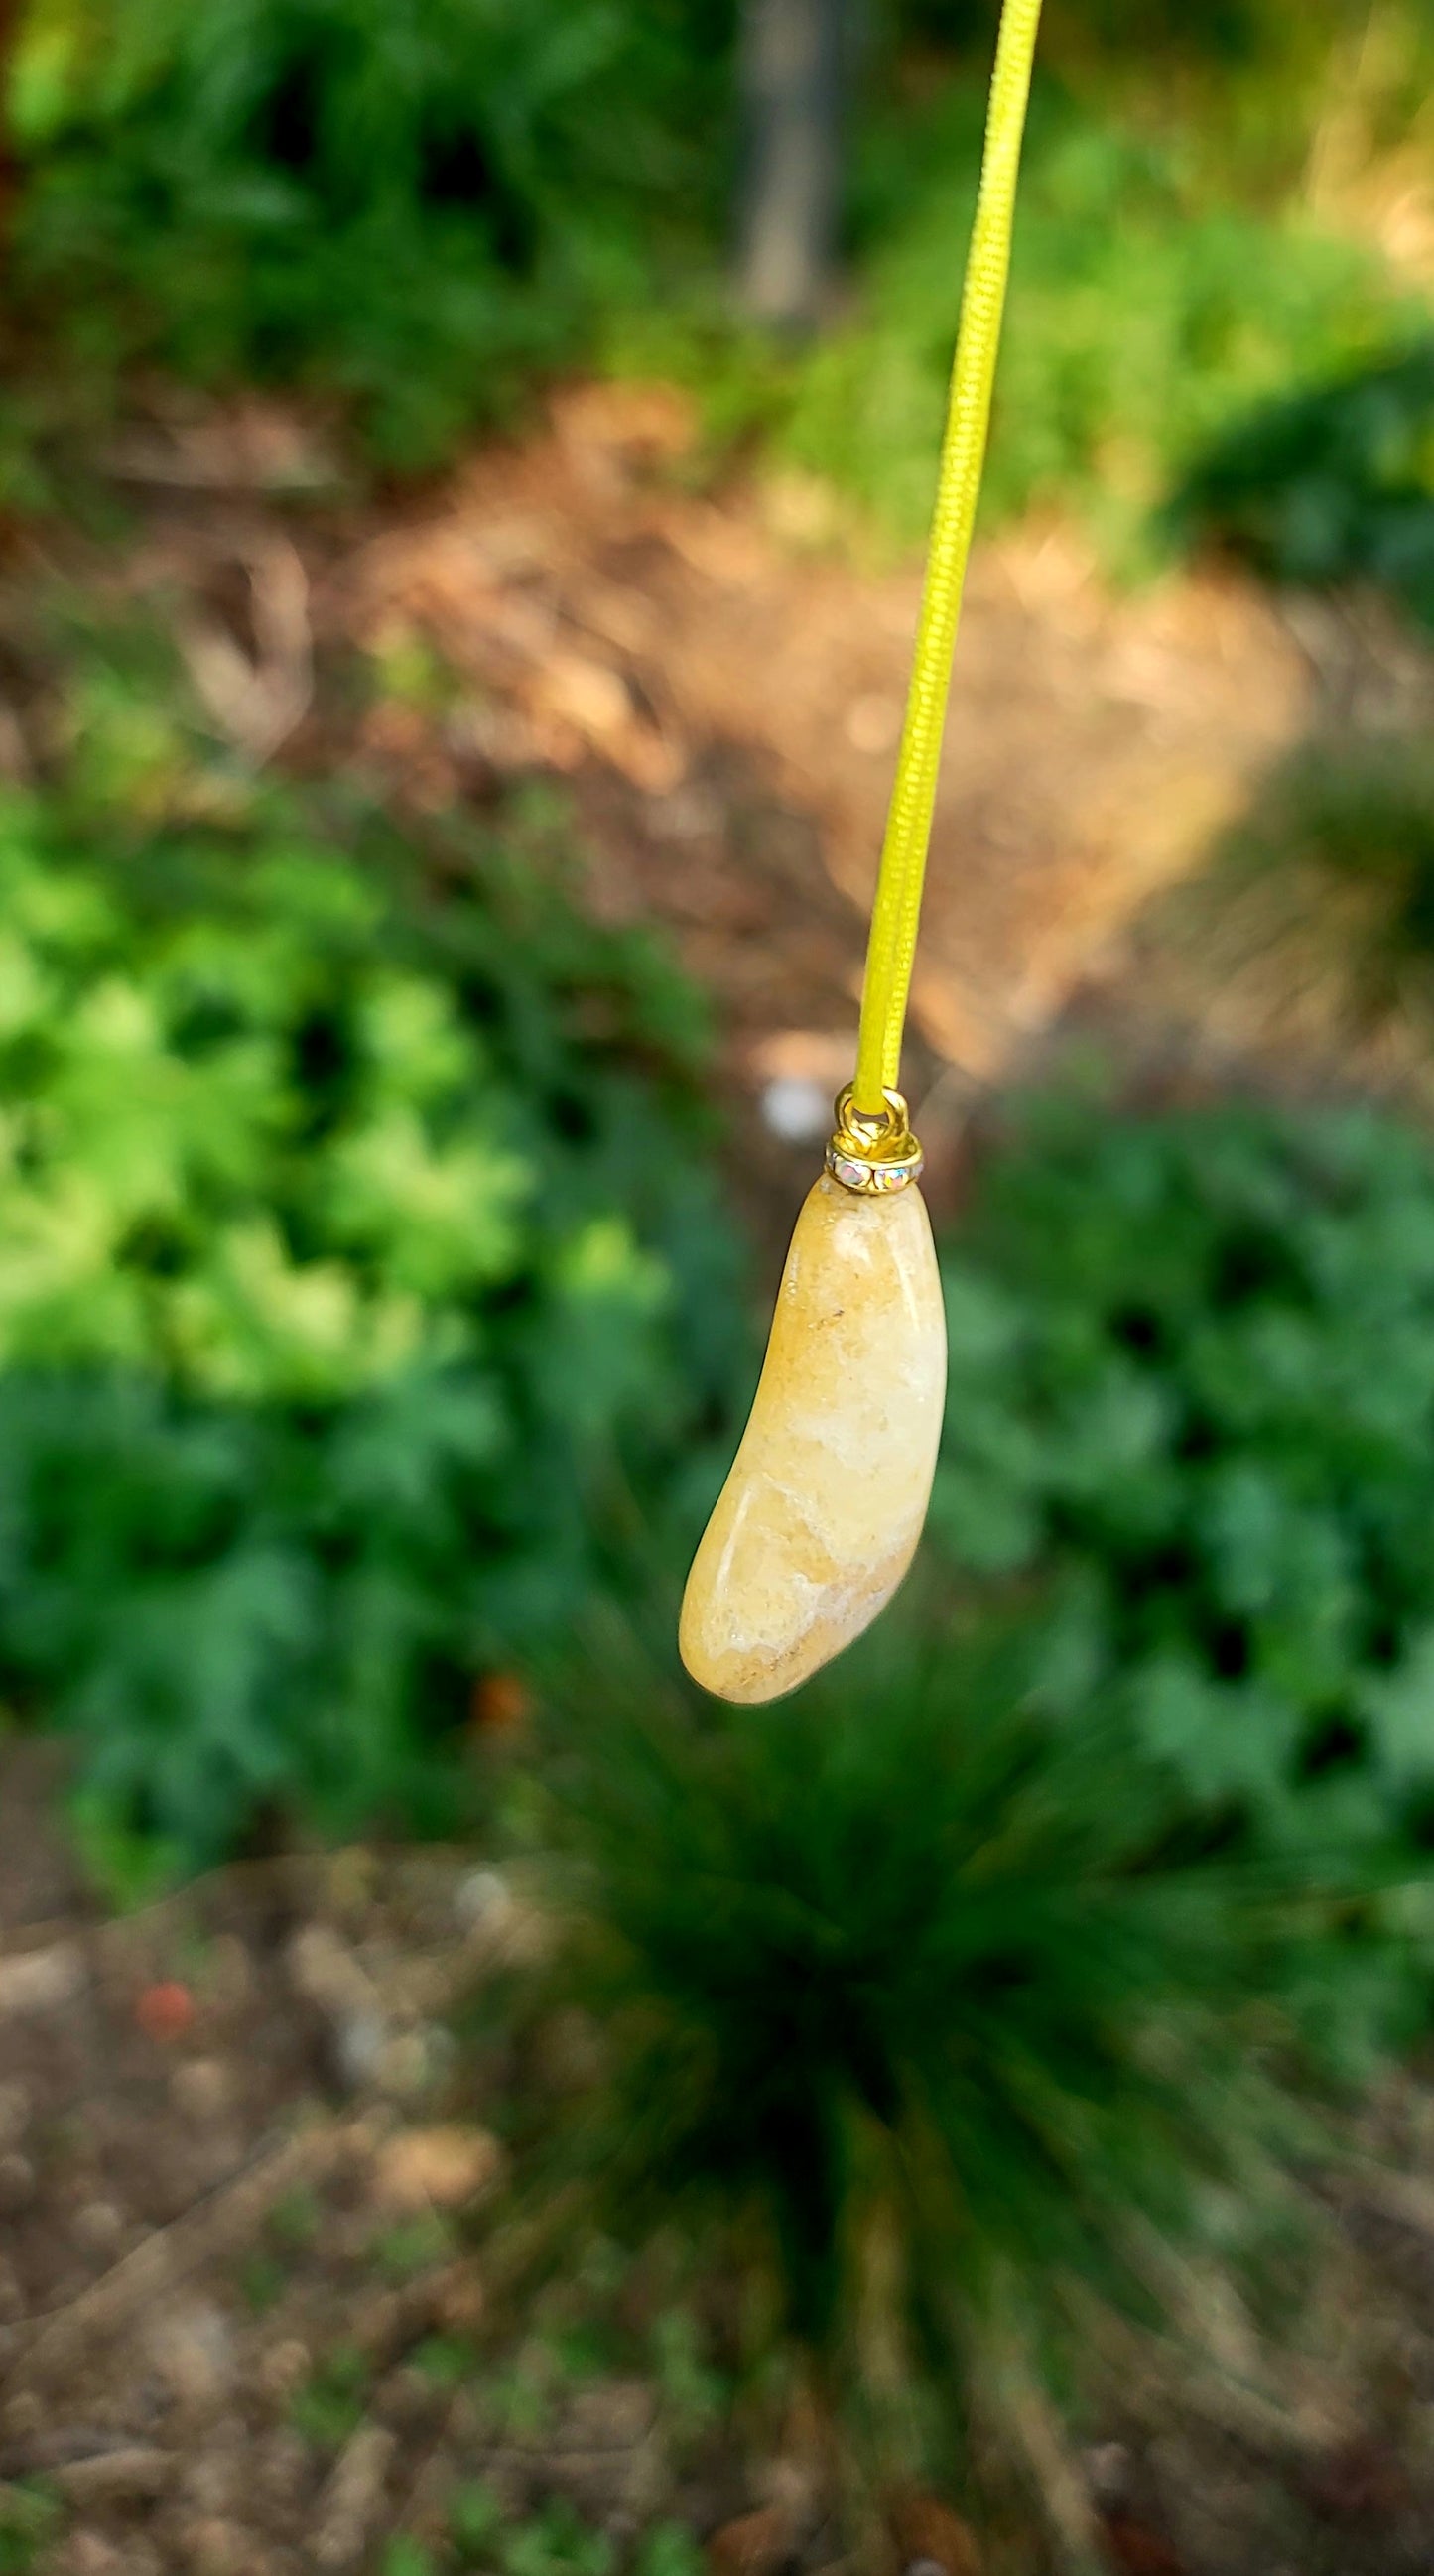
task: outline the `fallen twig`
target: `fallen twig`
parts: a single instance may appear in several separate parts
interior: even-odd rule
[[[301,2184],[311,2185],[352,2156],[370,2154],[380,2131],[371,2117],[332,2126],[316,2125],[263,2154],[236,2177],[164,2229],[157,2230],[70,2303],[38,2319],[8,2376],[32,2386],[64,2373],[80,2352],[121,2333],[141,2310],[217,2254],[239,2246],[250,2237],[275,2202]]]

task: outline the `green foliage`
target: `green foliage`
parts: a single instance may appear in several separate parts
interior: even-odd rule
[[[1333,39],[1362,20],[1361,0],[1316,0],[1296,14],[1281,0],[1216,0],[1194,13],[1180,0],[1047,0],[1042,39],[1059,60],[1075,49],[1120,63],[1134,55],[1148,63],[1154,53],[1165,66],[1193,58],[1240,64],[1272,57],[1286,66],[1310,49],[1327,49]],[[899,16],[902,26],[942,44],[988,38],[995,16],[994,0],[900,0]]]
[[[430,2386],[443,2391],[454,2391],[476,2375],[480,2360],[477,2346],[468,2338],[457,2335],[429,2335],[413,2348],[412,2366]]]
[[[1172,486],[1233,419],[1296,381],[1376,357],[1427,323],[1427,307],[1394,289],[1372,251],[1314,226],[1299,207],[1237,182],[1193,134],[1097,107],[1045,80],[1034,93],[983,509],[991,522],[1034,508],[1060,508],[1081,517],[1116,570],[1146,570],[1171,541],[1158,513]],[[985,85],[949,80],[920,115],[907,106],[876,122],[857,159],[850,205],[857,285],[849,317],[808,350],[780,352],[691,307],[620,318],[609,336],[610,363],[681,375],[699,395],[714,444],[760,438],[771,459],[826,478],[899,544],[918,544],[929,519],[979,157]]]
[[[704,2554],[690,2532],[674,2522],[656,2525],[645,2537],[636,2560],[636,2576],[701,2576],[705,2563]]]
[[[246,2259],[239,2273],[239,2288],[246,2307],[254,2317],[260,2318],[271,2312],[282,2300],[288,2285],[288,2274],[283,2264],[273,2255],[258,2253]]]
[[[12,263],[21,308],[73,350],[79,381],[137,361],[221,387],[243,377],[296,386],[342,409],[380,464],[409,470],[439,462],[467,427],[503,417],[534,376],[605,349],[611,365],[690,372],[702,388],[715,447],[760,430],[786,461],[833,478],[904,544],[925,532],[978,158],[993,10],[946,5],[897,13],[894,31],[942,45],[937,86],[869,76],[879,106],[856,139],[848,213],[859,288],[853,315],[811,351],[782,350],[734,328],[720,280],[733,103],[731,0],[422,0],[401,11],[370,0],[28,0],[10,72],[10,113],[24,172]],[[1351,30],[1345,0],[1298,13],[1297,25],[1267,0],[1190,13],[1158,0],[1077,0],[1053,18],[1030,139],[988,507],[996,515],[1050,502],[1086,513],[1117,562],[1144,559],[1154,506],[1234,416],[1289,386],[1382,352],[1412,327],[1373,253],[1314,231],[1292,203],[1314,97]],[[45,457],[23,392],[0,433],[0,476],[22,507],[43,492]],[[1273,162],[1259,142],[1275,99],[1299,135]]]
[[[476,1675],[563,1619],[592,1569],[595,1514],[620,1503],[628,1473],[681,1517],[687,1478],[703,1483],[702,1433],[720,1418],[736,1327],[731,1244],[706,1180],[692,1000],[642,938],[587,925],[556,881],[552,831],[511,817],[504,841],[435,832],[419,852],[371,812],[323,817],[240,801],[229,818],[98,827],[53,803],[11,799],[0,812],[0,1655],[11,1681],[86,1737],[88,1822],[161,1837],[191,1860],[213,1855],[275,1800],[335,1827],[386,1811],[432,1822],[453,1794],[450,1742]]]
[[[283,2196],[270,2211],[267,2223],[267,2233],[279,2247],[292,2254],[311,2248],[318,2236],[322,2221],[321,2206],[315,2195],[304,2187]]]
[[[569,361],[599,307],[646,285],[654,213],[680,234],[714,185],[713,102],[721,95],[728,12],[714,0],[408,0],[206,0],[29,0],[9,81],[11,125],[32,173],[17,234],[21,283],[37,305],[61,298],[85,357],[159,362],[210,383],[247,375],[310,386],[350,401],[381,460],[406,467],[429,464],[464,425],[496,416],[533,369]]]
[[[607,2536],[586,2526],[567,2501],[558,2498],[524,2521],[513,2522],[492,2488],[479,2479],[460,2486],[450,2502],[448,2519],[451,2543],[459,2566],[498,2571],[498,2576],[611,2576],[617,2554]],[[666,2523],[653,2526],[638,2543],[633,2564],[635,2576],[700,2576],[704,2561],[699,2545],[681,2525]]]
[[[1370,364],[1271,405],[1223,433],[1194,465],[1171,506],[1171,524],[1186,541],[1213,539],[1283,582],[1322,586],[1360,581],[1380,586],[1424,625],[1434,627],[1434,338],[1398,356]]]
[[[391,2538],[386,2544],[381,2563],[381,2576],[439,2576],[439,2563],[433,2552],[413,2536],[401,2534]]]
[[[1388,343],[1397,306],[1370,255],[1289,215],[1242,206],[1224,174],[1215,185],[1188,146],[1114,125],[1046,88],[1033,100],[985,504],[992,517],[1048,504],[1077,509],[1118,560],[1137,561],[1148,543],[1148,517],[1185,465],[1235,413],[1297,379]],[[874,139],[854,213],[865,255],[861,309],[803,367],[781,436],[786,453],[851,489],[901,536],[916,541],[929,513],[956,319],[956,291],[974,199],[982,98],[976,87],[956,86],[921,133],[900,126]]]
[[[608,2536],[585,2525],[568,2499],[555,2498],[535,2516],[505,2532],[496,2556],[503,2576],[613,2576],[617,2552]]]
[[[614,2544],[605,2534],[586,2525],[566,2498],[555,2498],[521,2522],[506,2516],[498,2496],[482,2481],[471,2481],[457,2491],[449,2508],[449,2533],[460,2565],[496,2570],[499,2576],[611,2576],[618,2560]],[[674,2560],[672,2576],[680,2576]]]
[[[1434,11],[1422,0],[1309,0],[1296,10],[1285,0],[1156,0],[1044,0],[1039,58],[1047,76],[1064,81],[1098,116],[1116,111],[1142,129],[1178,139],[1182,159],[1203,169],[1222,200],[1266,205],[1305,194],[1313,160],[1327,163],[1331,142],[1346,164],[1405,146],[1417,136],[1434,57]],[[996,0],[892,0],[887,15],[895,36],[920,42],[928,70],[934,49],[969,70],[988,59],[997,17]]]
[[[1306,1035],[1336,1049],[1378,1042],[1382,1064],[1401,1064],[1417,1089],[1423,1090],[1434,1018],[1434,748],[1422,736],[1381,734],[1326,740],[1306,746],[1264,782],[1249,810],[1220,846],[1213,867],[1171,906],[1172,925],[1190,933],[1217,973],[1256,969],[1271,1011],[1290,1011]]]
[[[65,2517],[59,2499],[44,2482],[29,2479],[0,2486],[0,2576],[36,2576],[46,2552],[58,2541]]]
[[[363,2422],[371,2373],[367,2357],[354,2346],[335,2346],[294,2395],[290,2407],[290,2419],[296,2433],[315,2448],[334,2452],[342,2448]]]
[[[455,2493],[449,2505],[449,2523],[451,2535],[465,2565],[481,2563],[488,2557],[502,2528],[504,2516],[501,2500],[485,2482],[476,2479],[465,2482]]]
[[[430,2210],[388,2226],[374,2241],[368,2253],[375,2268],[397,2283],[409,2281],[451,2256],[453,2249],[453,2223],[439,2211]]]
[[[669,2425],[679,2433],[692,2433],[712,2424],[724,2411],[729,2392],[721,2375],[713,2369],[704,2351],[698,2321],[682,2306],[665,2309],[654,2321],[650,2342],[650,2367]]]
[[[1174,1766],[1194,1809],[1270,1851],[1315,1852],[1428,1829],[1434,1810],[1434,1159],[1423,1137],[1367,1110],[1302,1112],[1244,1104],[1126,1117],[1080,1097],[1040,1105],[985,1161],[973,1209],[943,1259],[952,1353],[947,1437],[933,1501],[932,1532],[963,1568],[986,1577],[1055,1576],[1068,1705],[1115,1686],[1146,1749]]]
[[[539,2046],[509,2100],[518,2170],[538,2192],[581,2174],[594,2224],[633,2239],[674,2224],[692,2230],[733,2303],[812,2340],[856,2405],[892,2402],[891,2439],[920,2422],[924,2391],[944,2387],[946,2443],[996,2342],[1056,2350],[1091,2292],[1149,2305],[1158,2242],[1220,2227],[1221,2176],[1258,2199],[1262,2147],[1285,2117],[1265,2080],[1285,1968],[1280,1893],[1271,1872],[1243,1885],[1182,1834],[1183,1787],[1113,1718],[1067,1727],[1025,1646],[975,1646],[897,1618],[781,1709],[702,1709],[605,1635],[593,1637],[573,1722],[559,1727],[551,1761],[551,1831],[568,1858],[569,1947],[524,2009],[535,2013]],[[583,2090],[542,2090],[544,2017],[555,2005],[588,2013],[604,2065]],[[1308,1970],[1322,1979],[1328,1954],[1311,1925]]]

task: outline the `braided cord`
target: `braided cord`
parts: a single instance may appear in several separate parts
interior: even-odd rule
[[[984,460],[1010,258],[1017,182],[1041,0],[1003,0],[977,204],[968,260],[907,708],[881,858],[866,963],[853,1100],[858,1113],[882,1115],[885,1088],[898,1082],[902,1039],[913,966],[953,655]]]

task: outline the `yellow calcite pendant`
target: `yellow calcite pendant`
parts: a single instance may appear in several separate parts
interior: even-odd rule
[[[836,1178],[837,1140],[799,1215],[787,1259],[762,1375],[742,1442],[692,1565],[682,1607],[678,1644],[692,1679],[719,1697],[749,1703],[771,1700],[795,1688],[864,1630],[897,1589],[915,1553],[927,1511],[944,1406],[946,1343],[943,1302],[928,1213],[911,1173]]]

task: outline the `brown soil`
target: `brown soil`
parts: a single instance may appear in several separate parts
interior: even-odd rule
[[[480,457],[424,519],[384,534],[343,569],[369,632],[416,620],[492,707],[509,756],[534,753],[576,774],[603,855],[599,889],[614,908],[671,922],[695,971],[721,998],[738,1041],[758,1050],[794,1024],[848,1036],[914,631],[920,568],[874,572],[837,548],[815,495],[780,484],[697,501],[654,480],[653,463],[681,449],[686,423],[669,396],[587,387],[558,405],[552,434],[519,452]],[[971,578],[934,840],[914,1017],[940,1059],[984,1080],[1004,1066],[1155,887],[1188,869],[1261,766],[1299,735],[1312,699],[1306,660],[1270,607],[1249,586],[1212,577],[1117,601],[1067,531],[1010,536],[978,553]],[[744,829],[742,781],[770,810]]]

